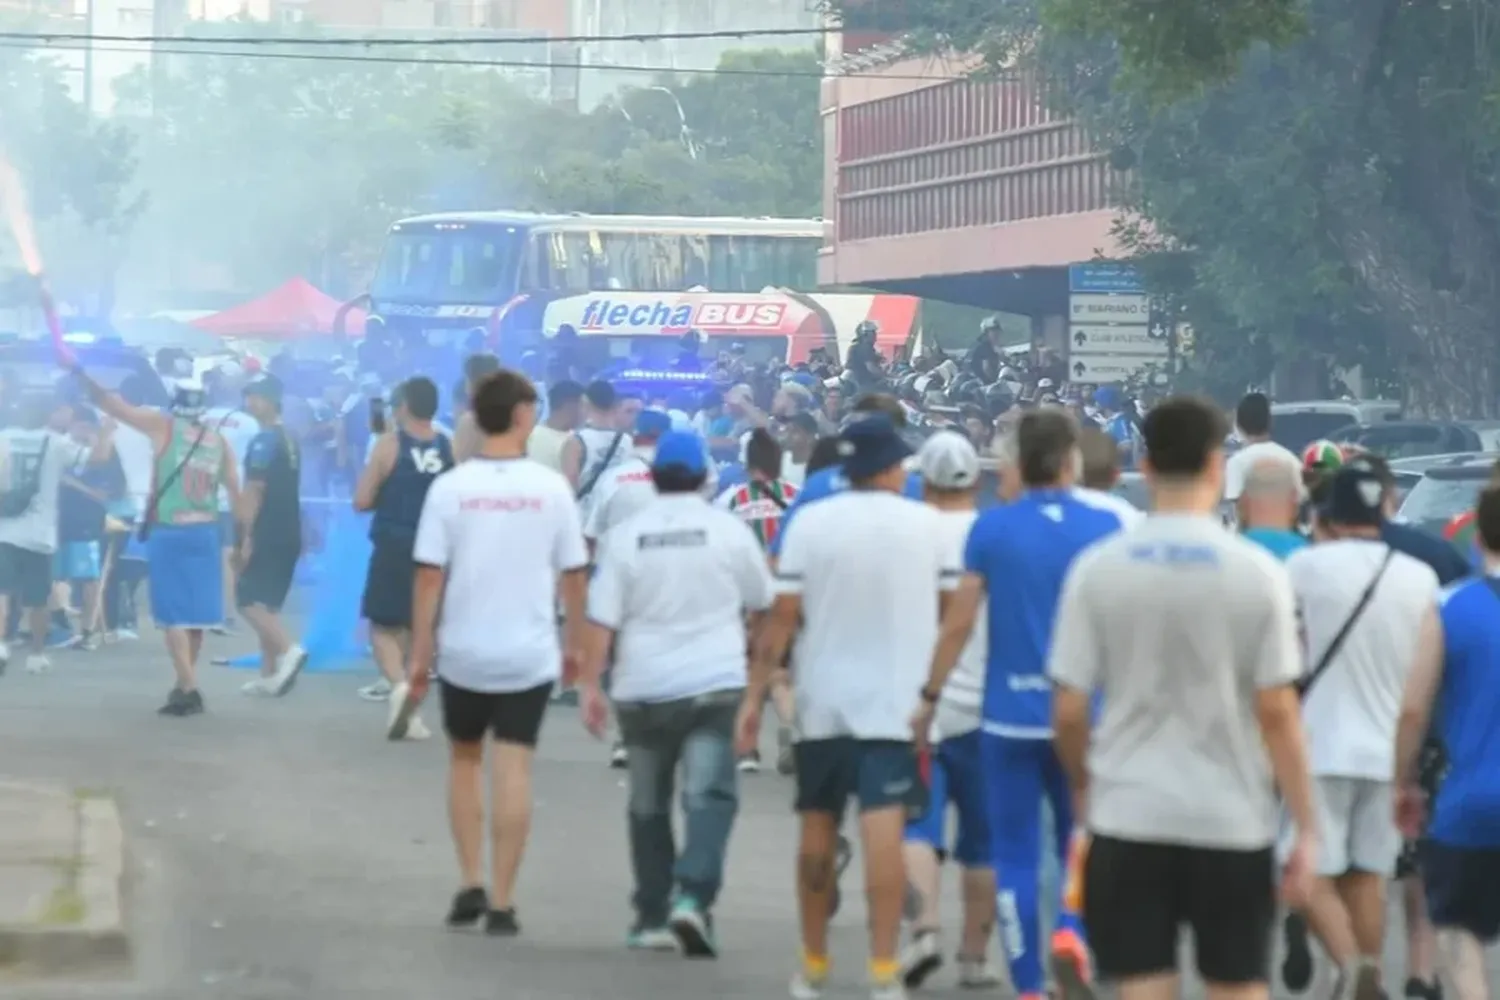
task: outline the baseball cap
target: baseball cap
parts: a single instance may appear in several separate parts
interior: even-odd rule
[[[673,466],[691,474],[701,474],[706,472],[706,448],[703,439],[696,433],[669,430],[658,439],[652,463],[652,469],[663,470]]]
[[[644,409],[636,416],[635,427],[636,435],[652,439],[657,439],[673,430],[671,416],[664,411],[652,409]]]
[[[1325,500],[1318,510],[1319,518],[1331,524],[1370,526],[1380,525],[1384,518],[1383,504],[1384,487],[1378,475],[1367,467],[1343,467],[1332,475]]]
[[[840,433],[839,454],[845,475],[852,479],[867,479],[893,467],[898,466],[912,454],[912,450],[902,437],[891,420],[883,414],[865,416],[852,422]]]
[[[917,467],[924,482],[937,489],[957,491],[969,489],[977,483],[980,471],[978,454],[968,438],[954,430],[942,430],[927,438],[917,451]]]
[[[272,376],[264,376],[247,383],[242,390],[245,395],[259,396],[279,405],[282,401],[283,387],[280,380]]]

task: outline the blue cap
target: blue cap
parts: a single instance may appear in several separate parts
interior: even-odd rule
[[[670,431],[661,436],[657,443],[655,454],[652,463],[652,469],[663,470],[670,467],[677,467],[691,474],[703,474],[707,471],[705,442],[698,434],[690,432]]]
[[[854,480],[867,479],[900,464],[913,453],[889,418],[882,414],[865,417],[852,422],[841,432],[838,449],[845,475]]]
[[[671,416],[664,411],[653,409],[643,409],[637,416],[634,429],[637,436],[656,439],[669,432],[672,428]]]

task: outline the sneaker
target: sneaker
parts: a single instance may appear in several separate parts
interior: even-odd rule
[[[68,649],[75,649],[82,646],[84,638],[81,634],[71,634],[53,647],[49,644],[49,648]]]
[[[870,989],[870,1000],[907,1000],[908,995],[906,989],[898,979],[887,983],[872,983]]]
[[[487,935],[501,937],[514,937],[520,933],[520,927],[513,907],[501,910],[490,910],[486,913],[484,930]]]
[[[237,628],[235,620],[231,617],[226,619],[219,624],[210,628],[209,631],[213,634],[220,636],[232,636],[237,634]]]
[[[116,640],[121,641],[139,641],[139,635],[136,629],[130,628],[121,628],[115,631]]]
[[[272,677],[259,676],[241,685],[240,691],[244,695],[254,697],[273,697],[275,693]]]
[[[822,1000],[827,982],[826,978],[813,979],[804,971],[799,971],[793,977],[789,985],[789,994],[792,1000]]]
[[[166,703],[158,710],[158,714],[164,716],[183,717],[200,714],[204,711],[205,705],[200,692],[196,690],[189,692],[184,692],[174,687],[168,696]]]
[[[4,641],[0,641],[0,674],[3,674],[8,666],[10,658],[10,651],[8,645]]]
[[[49,659],[43,654],[28,654],[25,663],[25,668],[28,673],[35,674],[39,674],[47,672],[52,669],[52,665]]]
[[[626,937],[626,947],[632,950],[667,952],[674,952],[678,950],[678,939],[673,931],[663,926],[646,926],[638,923],[630,929]]]
[[[1308,989],[1313,975],[1313,959],[1309,942],[1309,930],[1305,916],[1297,913],[1288,913],[1281,924],[1284,943],[1284,956],[1280,971],[1283,984],[1289,991],[1301,993]]]
[[[1094,1000],[1092,960],[1085,942],[1079,933],[1066,927],[1054,932],[1051,943],[1051,968],[1058,1000]]]
[[[446,921],[449,927],[457,928],[474,926],[487,917],[489,910],[487,891],[481,887],[469,887],[458,892],[453,899]]]
[[[308,661],[308,653],[299,644],[295,644],[278,658],[276,671],[272,679],[274,696],[283,696],[291,690]]]
[[[959,968],[958,985],[964,989],[991,989],[1001,984],[1002,977],[997,967],[984,957],[975,958],[959,955],[958,960]]]
[[[423,741],[431,739],[432,734],[419,717],[413,716],[408,725],[404,740],[409,741]]]
[[[761,757],[758,750],[754,750],[739,759],[737,767],[740,773],[756,773],[760,772],[762,765]]]
[[[420,703],[410,696],[410,685],[404,681],[393,686],[388,703],[388,711],[386,735],[388,740],[396,741],[406,738]]]
[[[788,727],[783,726],[778,729],[777,740],[778,744],[777,759],[777,772],[784,776],[791,776],[795,771],[795,761],[793,749],[794,742],[792,730]]]
[[[918,989],[943,963],[940,940],[936,930],[928,929],[916,932],[900,955],[901,969],[900,978],[907,989]]]
[[[94,652],[99,650],[102,644],[100,634],[93,632],[85,632],[81,637],[81,641],[79,645],[80,650],[86,652]]]
[[[388,701],[393,687],[390,682],[382,678],[371,684],[360,688],[357,693],[360,698],[367,701],[384,703]]]
[[[691,958],[713,958],[718,955],[711,916],[691,897],[681,896],[676,901],[669,919],[669,927],[681,946],[685,956]]]
[[[628,767],[629,759],[628,751],[623,743],[616,741],[611,750],[609,766],[614,769],[624,769]]]

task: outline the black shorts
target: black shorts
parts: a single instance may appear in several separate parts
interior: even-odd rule
[[[1419,856],[1424,888],[1432,923],[1437,929],[1459,929],[1472,934],[1488,946],[1500,938],[1500,849],[1462,848],[1428,840],[1422,843]]]
[[[474,743],[482,741],[487,731],[497,741],[533,748],[537,745],[540,729],[548,704],[553,684],[549,682],[530,689],[514,692],[475,692],[441,679],[441,700],[444,730],[454,743]]]
[[[1193,934],[1198,972],[1210,984],[1234,985],[1267,982],[1273,929],[1277,911],[1274,855],[1272,848],[1245,851],[1150,843],[1095,835],[1086,860],[1084,890],[1084,922],[1101,978],[1108,980],[1172,973],[1177,969],[1180,932],[1185,925]]]
[[[257,605],[274,612],[280,611],[291,588],[300,552],[292,549],[282,550],[275,548],[263,549],[252,544],[250,559],[238,576],[236,583],[236,604],[241,609]]]
[[[54,555],[50,553],[41,553],[0,542],[0,591],[15,598],[21,607],[28,609],[45,608],[49,603],[53,581]]]
[[[899,805],[909,812],[919,808],[925,812],[925,787],[920,778],[915,749],[911,743],[892,740],[863,740],[852,737],[799,740],[793,747],[796,787],[795,808],[797,812],[822,813],[842,817],[851,798],[856,799],[862,813]]]
[[[410,627],[411,622],[415,569],[413,558],[413,543],[388,540],[374,542],[361,603],[361,616],[374,625],[391,629],[405,629]]]

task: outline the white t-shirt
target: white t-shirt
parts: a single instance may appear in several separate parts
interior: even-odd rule
[[[238,408],[223,407],[207,410],[201,420],[205,425],[218,431],[228,446],[235,460],[239,483],[243,489],[245,482],[245,458],[251,442],[260,431],[260,426],[257,420],[244,410]],[[221,512],[229,512],[228,491],[221,488],[219,502]]]
[[[1127,500],[1113,493],[1077,486],[1073,491],[1075,497],[1081,502],[1089,506],[1109,511],[1117,515],[1123,528],[1129,528],[1140,522],[1146,515]]]
[[[747,662],[744,612],[766,610],[773,594],[766,560],[752,532],[735,516],[711,506],[698,494],[652,496],[645,507],[626,522],[609,529],[599,544],[589,596],[589,618],[617,633],[611,695],[618,702],[661,702],[745,687]]]
[[[480,692],[510,692],[527,690],[559,678],[561,661],[556,622],[557,581],[560,574],[588,565],[577,508],[565,477],[529,459],[495,460],[476,457],[437,477],[427,493],[414,546],[414,562],[446,569],[447,579],[438,629],[437,671],[443,679],[459,687]]]
[[[945,685],[934,713],[933,740],[940,740],[961,736],[980,728],[988,649],[988,612],[982,600],[971,635]],[[940,528],[949,552],[948,558],[955,565],[962,565],[965,546],[972,526],[977,517],[977,511],[939,511],[941,517]]]
[[[584,502],[584,534],[588,539],[597,541],[609,531],[649,505],[657,496],[649,465],[649,452],[638,452],[605,470],[591,495]]]
[[[938,631],[939,591],[955,589],[961,570],[937,510],[887,491],[849,490],[807,506],[786,527],[777,570],[777,592],[801,595],[804,623],[794,651],[792,672],[801,738],[812,740],[849,735],[860,739],[911,740],[909,720],[918,703]]]
[[[34,493],[24,513],[16,517],[0,517],[0,542],[30,551],[50,554],[56,551],[58,543],[59,489],[62,476],[81,462],[89,451],[68,436],[41,429],[31,430],[8,428],[0,431],[0,489],[6,492],[33,487]]]
[[[148,503],[153,487],[155,448],[150,437],[137,429],[121,424],[114,429],[113,439],[115,450],[119,457],[126,484],[126,490],[132,501],[136,515],[140,516]]]
[[[1440,587],[1435,572],[1419,560],[1399,552],[1393,556],[1370,601],[1327,668],[1304,699],[1303,714],[1312,774],[1390,781],[1393,775],[1395,731],[1405,684],[1414,661],[1422,618],[1436,606]],[[1304,638],[1306,670],[1313,670],[1369,585],[1390,549],[1378,540],[1345,539],[1311,545],[1292,554],[1285,563],[1298,604]]]
[[[1246,446],[1229,457],[1225,463],[1224,500],[1237,501],[1243,491],[1245,480],[1252,468],[1262,460],[1269,459],[1285,463],[1292,471],[1296,480],[1300,484],[1302,480],[1302,464],[1299,457],[1281,445],[1271,441],[1261,441]]]
[[[527,456],[555,471],[562,472],[562,453],[564,446],[571,436],[571,432],[558,430],[540,423],[534,427],[527,443]]]
[[[800,463],[796,462],[789,451],[784,451],[782,455],[781,472],[781,479],[799,488],[804,484],[806,476],[806,463]]]

